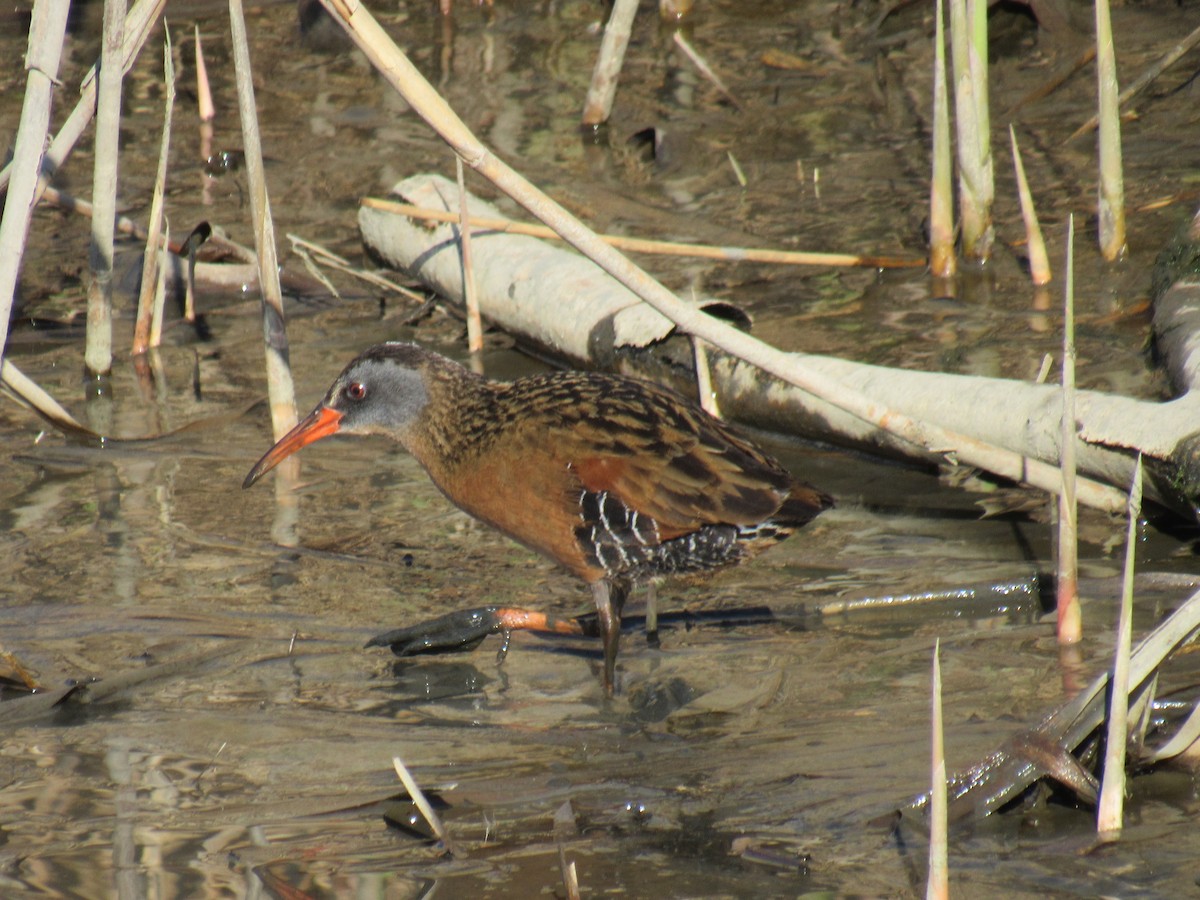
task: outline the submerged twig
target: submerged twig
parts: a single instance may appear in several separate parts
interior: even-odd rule
[[[394,756],[392,760],[394,768],[410,798],[424,817],[439,840],[450,854],[461,859],[465,855],[453,844],[441,820],[412,775],[399,756]]]
[[[701,74],[711,82],[740,112],[746,108],[741,102],[729,89],[722,80],[711,68],[703,58],[691,45],[680,31],[676,30],[672,36],[674,43],[680,48]]]
[[[714,246],[681,243],[614,235],[597,235],[598,239],[613,247],[629,251],[652,254],[713,259],[735,262],[752,262],[803,265],[885,268],[919,268],[926,265],[925,259],[881,256]],[[417,219],[444,222],[457,222],[460,216],[449,211],[421,207],[385,199],[368,197],[362,200],[363,206]],[[472,227],[547,239],[564,240],[561,235],[546,225],[523,223],[501,218],[471,216],[469,220]]]

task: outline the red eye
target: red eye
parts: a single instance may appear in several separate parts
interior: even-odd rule
[[[344,391],[345,395],[350,399],[356,401],[361,401],[365,399],[367,395],[367,390],[364,384],[360,382],[351,382],[346,387]]]

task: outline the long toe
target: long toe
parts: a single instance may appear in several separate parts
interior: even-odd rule
[[[458,652],[471,650],[489,636],[505,629],[496,607],[484,607],[450,613],[412,626],[392,630],[373,637],[365,646],[389,646],[395,655],[403,657],[427,653]]]

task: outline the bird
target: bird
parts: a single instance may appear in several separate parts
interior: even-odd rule
[[[490,379],[413,342],[387,342],[368,348],[348,364],[313,411],[268,450],[244,478],[245,489],[302,447],[334,434],[383,435],[401,444],[451,503],[510,538],[552,560],[590,586],[603,645],[603,686],[607,696],[613,696],[622,607],[633,586],[677,576],[691,578],[741,563],[782,540],[833,505],[832,497],[794,476],[760,448],[682,396],[644,379],[592,371],[561,370],[502,381]],[[477,642],[500,629],[495,619],[476,611],[378,637],[369,644],[434,648]]]

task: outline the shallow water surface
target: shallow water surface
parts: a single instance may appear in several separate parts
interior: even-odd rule
[[[49,691],[75,693],[0,728],[0,894],[7,896],[563,896],[560,853],[575,863],[584,895],[711,897],[924,893],[925,834],[893,813],[928,785],[929,661],[940,638],[949,768],[966,767],[1032,725],[1107,663],[1124,524],[1082,515],[1087,638],[1074,663],[1061,661],[1035,580],[1053,567],[1043,503],[1017,493],[1019,511],[983,520],[976,502],[999,494],[981,481],[957,488],[937,475],[770,435],[758,435],[792,470],[836,495],[839,507],[746,568],[659,595],[671,618],[654,648],[633,621],[623,638],[617,699],[603,700],[595,644],[518,634],[501,665],[496,637],[469,653],[404,661],[361,646],[373,634],[453,609],[501,602],[571,614],[588,608],[587,592],[562,573],[448,506],[412,459],[384,441],[335,439],[304,450],[299,490],[239,486],[269,442],[256,297],[201,295],[213,339],[172,324],[152,378],[140,381],[126,354],[131,314],[122,310],[111,392],[99,396],[80,380],[87,223],[45,210],[35,218],[9,357],[87,422],[120,439],[100,449],[69,445],[12,402],[0,407],[1,645]],[[870,29],[881,12],[817,3],[705,3],[689,35],[746,105],[738,112],[698,75],[643,9],[611,127],[600,141],[581,141],[575,124],[596,47],[594,3],[497,4],[460,4],[442,21],[431,4],[396,3],[377,13],[475,130],[598,229],[717,243],[919,256],[925,204],[929,12],[905,6]],[[737,302],[776,345],[887,364],[1030,378],[1058,347],[1057,318],[1028,287],[1020,267],[1019,220],[1002,149],[995,263],[961,279],[952,298],[918,271],[804,270],[646,260],[666,282]],[[353,215],[358,199],[418,170],[453,171],[451,157],[353,51],[299,40],[292,6],[270,4],[249,11],[275,223],[361,260]],[[1168,75],[1126,127],[1132,251],[1123,266],[1105,267],[1084,249],[1093,194],[1089,140],[1061,144],[1089,108],[1090,69],[1017,117],[1045,228],[1060,247],[1068,212],[1080,214],[1080,383],[1152,398],[1163,389],[1142,353],[1148,327],[1140,311],[1155,253],[1187,215],[1194,123],[1184,74]],[[1093,812],[1044,801],[952,832],[951,881],[956,896],[1177,896],[1194,890],[1197,798],[1190,775],[1167,771],[1134,780],[1125,840],[1085,856]],[[299,403],[307,409],[351,356],[378,339],[417,339],[461,358],[461,326],[441,313],[408,326],[413,306],[339,279],[344,298],[289,297],[291,355]],[[167,208],[176,231],[205,218],[250,243],[242,175],[205,180],[189,115],[180,106]],[[121,198],[129,216],[145,218],[162,100],[156,48],[135,66],[126,95]],[[1049,78],[1071,47],[1038,40],[1022,13],[994,13],[996,95],[1017,98]],[[215,149],[238,149],[224,11],[207,3],[171,7],[186,99],[193,23],[200,24],[219,96]],[[1179,34],[1183,11],[1160,3],[1115,10],[1121,63],[1136,72]],[[428,840],[391,767],[398,755],[437,799],[458,854],[448,859]],[[1193,534],[1147,526],[1139,552],[1144,571],[1194,571]],[[9,141],[17,118],[23,37],[0,28],[0,136]],[[96,53],[99,3],[80,6],[63,77],[71,86]],[[484,368],[505,378],[540,367],[492,334]],[[1136,632],[1153,625],[1181,596],[1168,590],[1139,597]],[[87,194],[91,151],[84,145],[66,167],[61,186]],[[627,138],[650,125],[660,130],[656,161]],[[766,50],[786,51],[801,65],[767,65]],[[749,177],[745,189],[732,176],[731,153]]]

